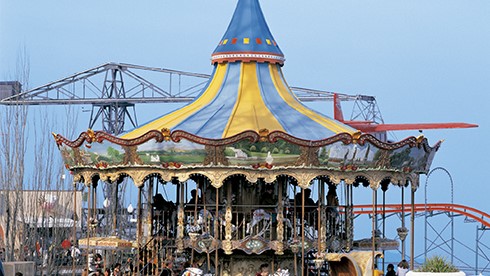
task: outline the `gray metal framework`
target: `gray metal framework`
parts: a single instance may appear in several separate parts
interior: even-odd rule
[[[96,122],[102,120],[102,130],[112,134],[120,134],[124,129],[127,118],[133,127],[137,127],[135,105],[145,103],[184,103],[192,101],[202,90],[208,81],[210,75],[168,69],[110,62],[72,75],[0,100],[0,104],[7,105],[65,105],[69,104],[86,105],[92,105],[92,113],[88,128],[93,128]],[[349,101],[354,102],[351,118],[378,123],[384,123],[374,97],[365,95],[351,95],[336,93],[340,101]],[[334,92],[297,87],[290,87],[296,95],[302,102],[327,101],[332,101]]]
[[[94,128],[96,122],[101,121],[103,130],[112,134],[120,134],[125,128],[127,118],[133,127],[137,127],[135,104],[152,103],[184,103],[192,101],[206,85],[210,75],[187,72],[175,70],[111,62],[72,75],[29,90],[1,99],[0,105],[92,105],[92,112],[88,128]],[[490,272],[490,247],[484,242],[485,234],[489,229],[484,226],[476,225],[476,249],[472,249],[455,238],[454,223],[455,214],[446,212],[425,212],[425,214],[417,214],[417,217],[424,217],[425,230],[424,235],[425,247],[423,252],[415,257],[421,257],[432,251],[441,250],[451,255],[453,261],[455,243],[470,251],[475,257],[475,274]],[[384,123],[374,96],[352,95],[298,87],[290,87],[296,95],[302,102],[332,101],[335,93],[342,102],[353,102],[353,106],[350,120],[372,121],[376,123]],[[448,175],[451,183],[451,203],[453,203],[453,187],[452,178],[449,172],[443,168],[435,168],[427,176],[425,188],[425,201],[427,205],[427,185],[431,174],[436,171],[443,171]],[[430,220],[441,215],[446,215],[449,219],[448,224],[436,226]],[[457,262],[469,271],[471,266],[467,261],[457,258]],[[384,228],[384,220],[395,214],[379,217],[378,221]],[[400,220],[409,214],[396,214]],[[126,183],[122,183],[123,192]],[[112,193],[108,189],[105,193]],[[465,218],[465,222],[472,222]]]

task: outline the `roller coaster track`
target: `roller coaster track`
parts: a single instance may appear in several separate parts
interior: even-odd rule
[[[416,213],[437,212],[443,212],[455,214],[462,215],[479,223],[481,223],[482,226],[490,228],[490,215],[487,213],[477,209],[467,206],[458,204],[444,203],[431,203],[426,205],[424,204],[414,204],[414,210]],[[387,214],[401,213],[403,212],[408,214],[412,212],[410,203],[403,206],[400,204],[384,204],[384,213]],[[373,214],[373,205],[354,205],[353,210],[354,214],[358,215],[365,214]],[[379,204],[376,208],[376,212],[378,215],[383,213],[383,206]]]

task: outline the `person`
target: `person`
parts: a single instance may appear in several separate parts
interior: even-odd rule
[[[399,276],[405,276],[409,269],[409,265],[408,263],[404,258],[397,266],[397,270],[396,275]]]
[[[339,202],[336,191],[336,187],[332,185],[333,186],[329,186],[329,188],[326,199],[327,199],[327,206],[335,209],[339,206]]]
[[[104,271],[103,275],[106,276],[111,276],[111,272],[109,268],[106,268]]]
[[[261,195],[260,204],[263,205],[274,205],[278,202],[277,201],[274,196],[274,187],[271,185],[267,185],[265,188],[265,192]]]
[[[373,276],[382,276],[384,275],[383,271],[378,269],[377,264],[374,264],[374,272]]]
[[[75,263],[78,263],[80,261],[79,257],[80,259],[81,252],[79,248],[77,248],[75,244],[72,244],[70,252],[70,255],[73,261],[74,259]]]
[[[132,258],[128,258],[126,263],[125,268],[124,270],[125,274],[132,274],[133,272],[133,267],[134,269],[133,262]]]
[[[89,274],[95,272],[99,271],[102,267],[102,256],[98,253],[97,253],[94,255],[89,256]]]
[[[314,220],[316,208],[317,207],[315,203],[311,197],[311,189],[306,188],[295,196],[296,209],[296,213],[298,218],[301,218],[302,214],[302,210],[303,192],[304,194],[304,214],[305,220],[310,226],[314,224]]]
[[[394,269],[394,265],[390,263],[389,265],[388,263],[386,275],[384,276],[396,276],[395,270]]]
[[[296,195],[295,197],[296,205],[301,206],[302,202],[302,194],[304,191],[304,197],[305,197],[304,201],[305,203],[305,207],[311,207],[316,208],[314,200],[311,197],[311,189],[307,188],[297,194]],[[305,212],[306,212],[306,208],[305,208]]]
[[[114,266],[112,275],[115,276],[120,276],[121,274],[121,265],[122,267],[121,263],[116,263]]]
[[[185,210],[190,211],[195,210],[196,203],[197,204],[202,204],[202,201],[200,197],[199,197],[196,189],[192,189],[191,192],[191,197],[189,201],[187,203],[185,207]]]
[[[16,271],[15,276],[23,276],[23,273],[21,272],[17,272]]]
[[[267,263],[263,263],[263,265],[262,263],[259,269],[259,272],[257,272],[256,276],[268,276],[269,274],[269,265]]]

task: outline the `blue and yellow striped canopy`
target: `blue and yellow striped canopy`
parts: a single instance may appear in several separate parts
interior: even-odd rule
[[[191,103],[173,112],[169,113],[123,135],[122,138],[133,138],[138,137],[151,130],[159,130],[166,128],[173,130],[182,130],[201,137],[212,139],[227,138],[245,131],[250,130],[258,132],[263,129],[270,131],[282,131],[298,138],[309,140],[320,140],[342,132],[353,133],[357,131],[353,128],[312,110],[302,104],[292,92],[286,82],[281,69],[284,59],[283,55],[268,28],[257,0],[239,0],[237,7],[226,33],[213,54],[214,71],[207,85],[199,96]]]

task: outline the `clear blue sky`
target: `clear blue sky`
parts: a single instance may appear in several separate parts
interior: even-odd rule
[[[300,1],[262,0],[261,5],[271,30],[286,57],[284,72],[290,85],[354,94],[375,95],[386,123],[421,122],[465,122],[479,124],[477,129],[423,131],[431,145],[441,138],[445,140],[433,163],[433,168],[441,166],[449,170],[455,183],[455,203],[472,206],[490,213],[488,174],[490,147],[490,117],[487,113],[490,105],[490,0],[418,0],[338,1],[322,0]],[[0,0],[0,79],[6,79],[14,71],[18,50],[25,46],[30,58],[31,68],[30,87],[38,86],[109,61],[129,63],[203,73],[211,73],[210,55],[225,31],[233,12],[236,1],[226,0],[205,1],[199,0],[177,1],[51,1]],[[448,179],[443,174],[432,177],[429,184],[434,186],[429,201],[450,201]],[[140,113],[140,122],[162,114],[157,110]],[[419,135],[418,131],[395,133],[398,139],[413,135]],[[325,112],[331,115],[331,105],[325,102]],[[417,200],[423,200],[422,193]]]

